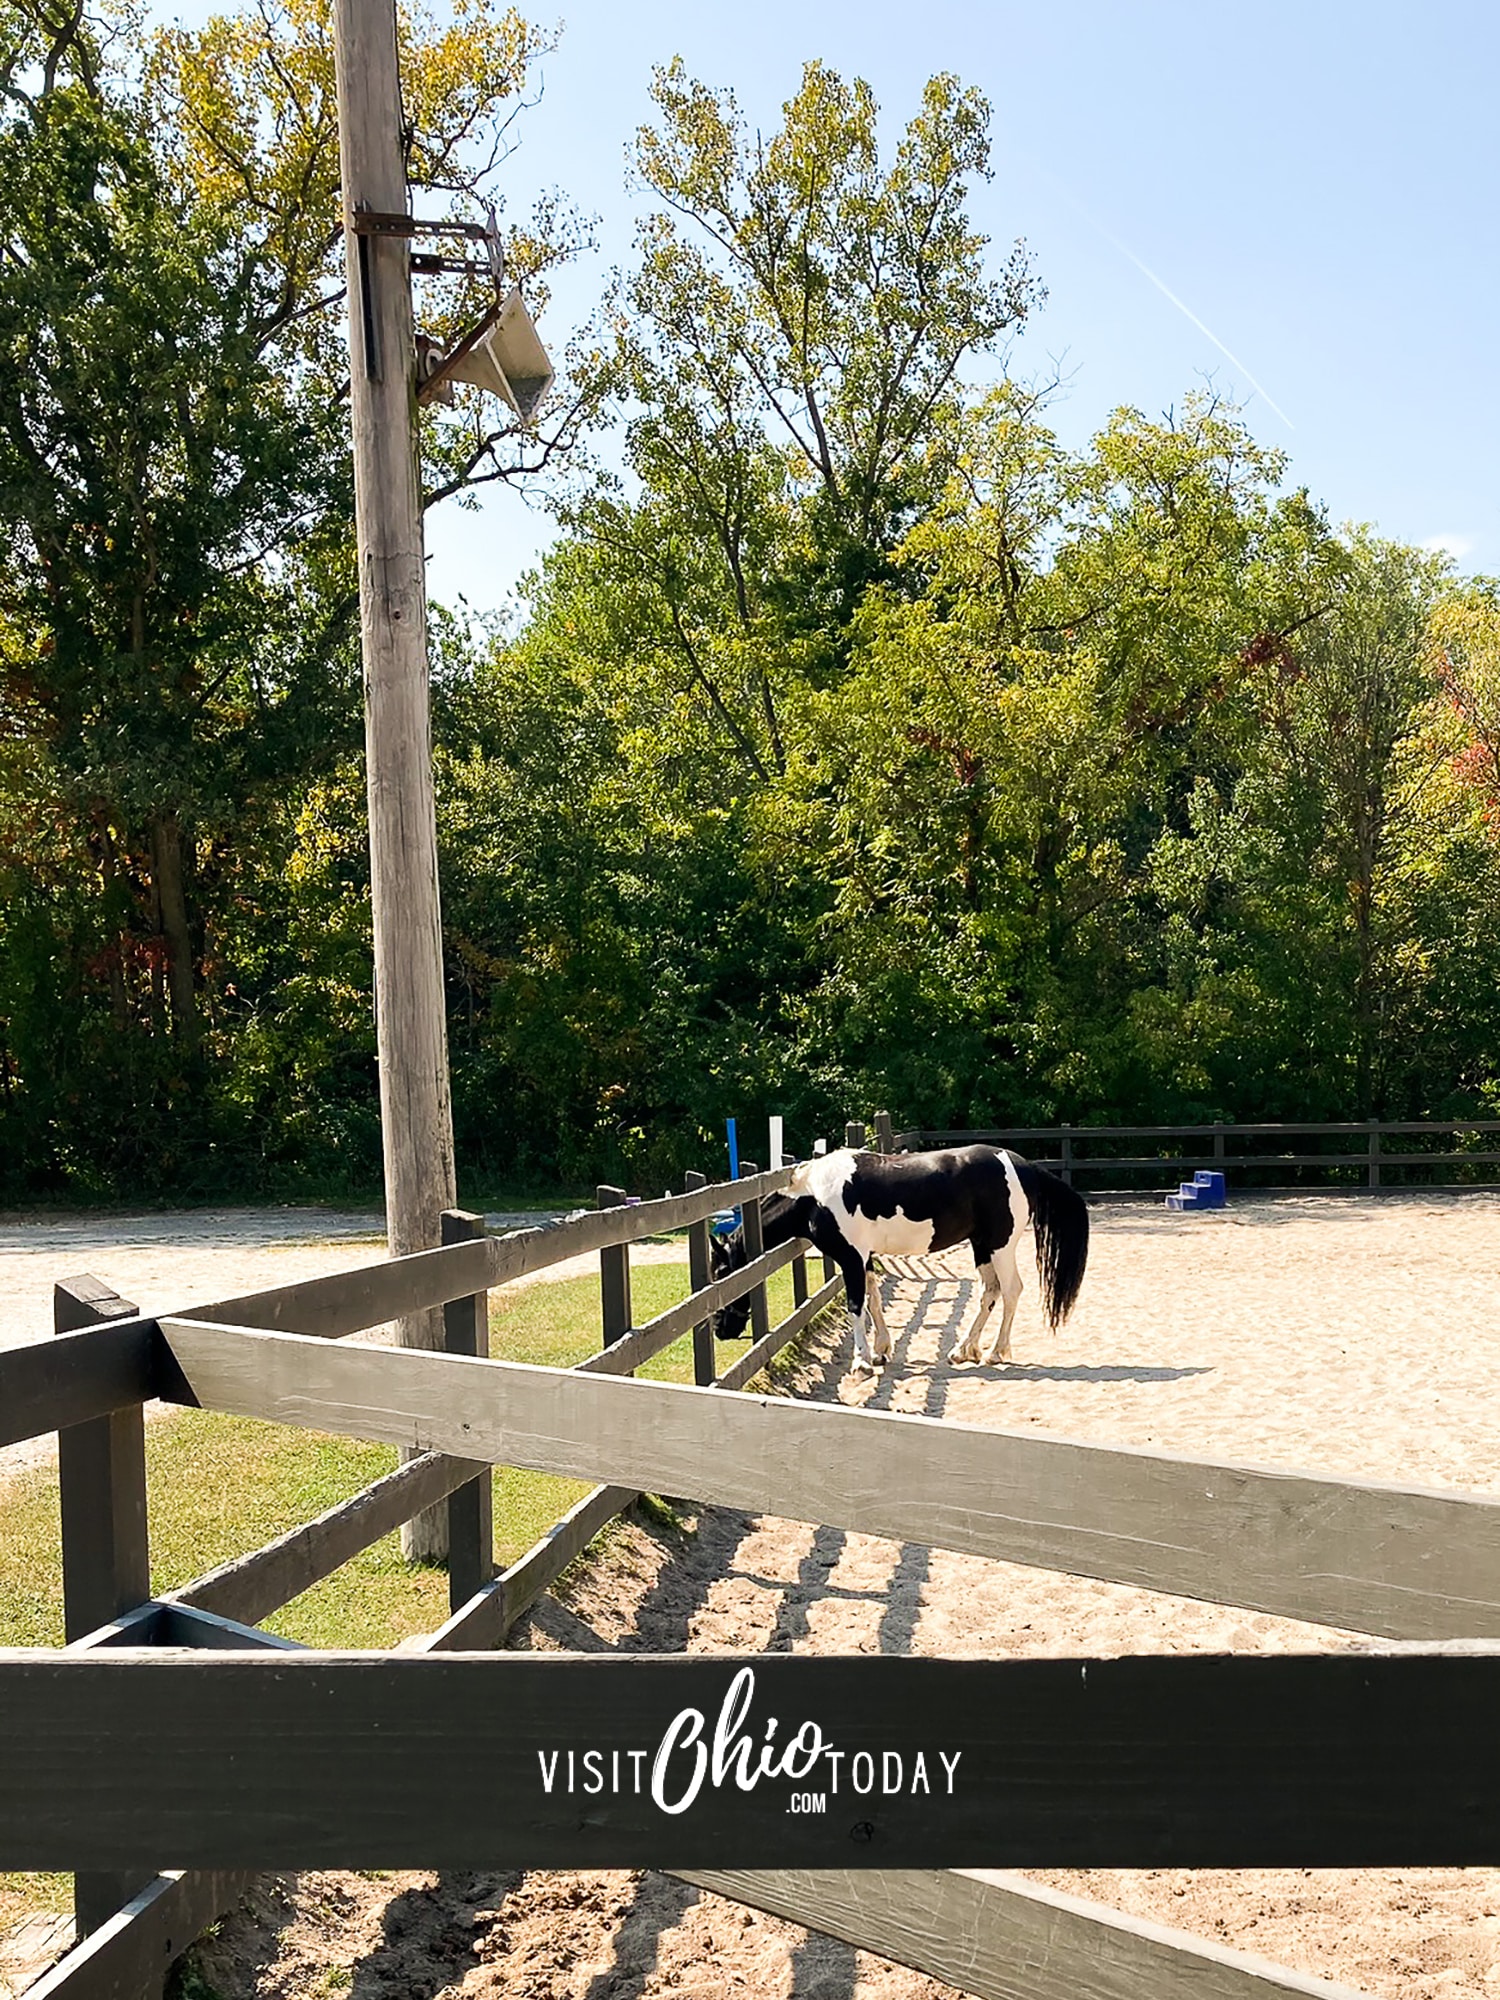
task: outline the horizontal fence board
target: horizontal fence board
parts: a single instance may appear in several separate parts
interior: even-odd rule
[[[155,1395],[156,1331],[151,1318],[130,1318],[0,1350],[0,1447],[98,1418],[150,1399]]]
[[[1318,1979],[998,1871],[674,1870],[680,1880],[792,1921],[943,1980],[976,2000],[1368,2000],[1354,1989]]]
[[[163,1602],[155,1599],[146,1601],[120,1616],[69,1642],[70,1649],[86,1650],[123,1647],[132,1648],[157,1644],[166,1623],[167,1609]]]
[[[1500,1151],[1456,1151],[1444,1153],[1380,1153],[1379,1164],[1382,1170],[1390,1166],[1489,1164],[1500,1160]]]
[[[824,1284],[762,1340],[755,1343],[723,1372],[715,1386],[722,1390],[738,1390],[755,1377],[778,1352],[799,1335],[817,1315],[844,1292],[842,1277],[835,1277]]]
[[[932,1150],[975,1144],[1024,1148],[1033,1162],[1082,1184],[1096,1198],[1111,1192],[1144,1192],[1135,1185],[1138,1176],[1181,1177],[1205,1167],[1247,1177],[1243,1184],[1254,1193],[1366,1192],[1395,1192],[1416,1187],[1431,1192],[1456,1192],[1494,1184],[1500,1149],[1452,1145],[1458,1134],[1479,1137],[1500,1133],[1500,1120],[1262,1123],[1141,1127],[1062,1126],[965,1132],[909,1131],[894,1136],[898,1150]],[[1355,1139],[1358,1150],[1230,1150],[1257,1138],[1287,1146],[1300,1139]],[[1263,1176],[1281,1169],[1332,1169],[1334,1180],[1265,1183]],[[1115,1155],[1092,1150],[1096,1143],[1156,1140],[1167,1151]],[[1423,1150],[1391,1150],[1388,1142],[1405,1137],[1450,1142]],[[1447,1170],[1448,1179],[1410,1178],[1410,1170]],[[1451,1179],[1452,1171],[1481,1169],[1478,1179]],[[1183,1150],[1182,1141],[1212,1141],[1200,1150]],[[1381,1181],[1389,1168],[1396,1178]]]
[[[427,1454],[402,1466],[321,1515],[260,1548],[228,1562],[168,1595],[169,1603],[204,1610],[254,1626],[422,1510],[435,1504],[490,1467],[477,1461]]]
[[[760,1197],[787,1185],[789,1168],[664,1199],[592,1211],[566,1221],[378,1261],[291,1285],[189,1308],[174,1317],[336,1338],[510,1282],[569,1258],[682,1228],[725,1207]]]
[[[502,1361],[393,1349],[340,1346],[300,1337],[163,1320],[184,1379],[162,1393],[232,1413],[585,1478],[1120,1582],[1397,1638],[1500,1637],[1500,1498],[1219,1464],[919,1417],[551,1370]]]
[[[1115,1159],[1104,1157],[1091,1159],[1074,1154],[1070,1162],[1073,1172],[1137,1170],[1163,1172],[1208,1164],[1218,1168],[1235,1167],[1269,1169],[1290,1166],[1354,1167],[1365,1171],[1375,1156],[1365,1151],[1347,1154],[1312,1153],[1294,1154],[1205,1154],[1157,1158],[1137,1157]],[[1500,1153],[1453,1152],[1449,1153],[1378,1155],[1380,1169],[1398,1165],[1459,1165],[1500,1160]],[[1057,1165],[1055,1159],[1035,1163]]]
[[[172,1603],[163,1603],[163,1621],[154,1634],[151,1643],[158,1646],[216,1651],[240,1652],[252,1648],[286,1652],[306,1651],[302,1643],[282,1636],[261,1631],[250,1625],[213,1613]]]
[[[31,1651],[0,1655],[0,1868],[120,1867],[168,1853],[192,1868],[825,1867],[1468,1866],[1500,1863],[1500,1652],[1468,1649],[1361,1654],[957,1661],[906,1657],[702,1656],[215,1654]],[[793,1772],[754,1777],[770,1716],[798,1754]]]
[[[254,1876],[245,1872],[173,1872],[154,1878],[130,1903],[76,1946],[26,1990],[25,2000],[138,2000],[154,1990],[158,1992],[169,1965],[247,1890]]]
[[[635,1501],[639,1493],[629,1488],[601,1484],[577,1503],[514,1564],[457,1610],[445,1625],[409,1650],[424,1652],[455,1651],[497,1645],[514,1624],[584,1550],[597,1533]],[[576,1372],[622,1376],[667,1345],[708,1311],[716,1310],[806,1249],[800,1240],[765,1254],[705,1293],[699,1293],[577,1365]],[[796,1337],[842,1284],[835,1279],[741,1357],[715,1386],[736,1388],[755,1374],[776,1351]]]
[[[1367,1169],[1373,1156],[1381,1167],[1404,1165],[1445,1165],[1482,1164],[1500,1160],[1500,1152],[1449,1152],[1370,1155],[1367,1150],[1356,1153],[1280,1153],[1246,1154],[1208,1152],[1157,1156],[1083,1157],[1075,1151],[1067,1162],[1073,1172],[1136,1171],[1170,1172],[1206,1164],[1216,1167],[1272,1168],[1296,1165],[1343,1166]],[[1062,1164],[1061,1155],[1032,1155],[1032,1163],[1052,1168]]]
[[[411,1651],[454,1651],[494,1645],[585,1548],[599,1531],[635,1501],[638,1492],[624,1487],[600,1485],[582,1499],[518,1561],[461,1607],[445,1624]],[[794,1339],[841,1288],[843,1281],[835,1278],[732,1365],[715,1386],[734,1390],[759,1371],[774,1353]],[[631,1351],[630,1336],[578,1365],[578,1372],[617,1374],[646,1356]],[[777,1252],[767,1254],[785,1263],[801,1248],[793,1243],[784,1258]],[[752,1265],[734,1276],[757,1282]],[[690,1303],[695,1313],[703,1311],[703,1293]],[[661,1324],[654,1320],[643,1333]]]
[[[485,1238],[372,1262],[293,1284],[187,1309],[177,1317],[234,1323],[334,1339],[474,1294],[490,1285],[491,1245],[501,1239]]]
[[[509,1276],[511,1256],[525,1260],[515,1276],[567,1257],[680,1230],[719,1212],[774,1193],[787,1186],[792,1168],[782,1168],[702,1187],[685,1193],[584,1213],[569,1220],[489,1239],[495,1248],[497,1266]],[[552,1252],[548,1246],[554,1242],[568,1246]]]
[[[725,1277],[696,1292],[577,1365],[577,1372],[623,1376],[673,1343],[679,1336],[748,1292],[765,1279],[806,1252],[808,1245],[799,1238],[762,1254]]]
[[[443,1626],[409,1647],[417,1653],[469,1651],[498,1645],[508,1630],[581,1553],[600,1530],[632,1504],[638,1494],[628,1489],[605,1485],[597,1487],[571,1509],[515,1563],[461,1606]]]
[[[305,1650],[299,1642],[254,1629],[252,1625],[168,1599],[151,1599],[97,1629],[70,1642],[68,1651],[152,1647],[241,1651],[251,1648],[291,1651]]]

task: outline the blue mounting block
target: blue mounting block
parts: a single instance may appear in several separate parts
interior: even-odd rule
[[[1179,1192],[1165,1196],[1165,1205],[1168,1210],[1176,1212],[1221,1209],[1226,1206],[1226,1191],[1225,1176],[1219,1172],[1199,1170],[1192,1181],[1180,1183]]]

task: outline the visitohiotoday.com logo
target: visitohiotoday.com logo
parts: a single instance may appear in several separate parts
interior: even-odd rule
[[[845,1750],[810,1719],[786,1734],[776,1716],[752,1720],[755,1674],[748,1665],[734,1674],[711,1729],[703,1710],[691,1706],[678,1711],[654,1747],[599,1749],[560,1748],[536,1751],[544,1795],[647,1796],[666,1815],[687,1813],[708,1787],[716,1791],[732,1785],[745,1794],[777,1781],[793,1786],[786,1809],[790,1813],[824,1813],[831,1797],[953,1796],[962,1751]]]

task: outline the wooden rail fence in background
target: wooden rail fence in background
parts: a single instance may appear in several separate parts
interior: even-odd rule
[[[886,1150],[922,1150],[976,1144],[1012,1146],[1067,1180],[1101,1192],[1116,1189],[1142,1190],[1145,1176],[1174,1177],[1201,1169],[1224,1171],[1243,1187],[1285,1191],[1288,1169],[1300,1176],[1291,1184],[1301,1191],[1408,1186],[1466,1187],[1493,1184],[1500,1175],[1474,1172],[1500,1163],[1500,1149],[1452,1146],[1389,1151],[1387,1137],[1438,1139],[1441,1135],[1500,1136],[1500,1121],[1426,1120],[1301,1123],[1227,1123],[1144,1126],[1063,1125],[965,1130],[915,1129],[891,1134]],[[1360,1138],[1354,1150],[1287,1150],[1296,1140]],[[1443,1167],[1467,1170],[1469,1179],[1434,1181],[1430,1176]],[[1152,1151],[1132,1154],[1108,1150],[1125,1142],[1151,1142]],[[1305,1177],[1313,1168],[1334,1177],[1321,1183]],[[1206,1141],[1198,1147],[1180,1147],[1182,1140]],[[1247,1149],[1230,1150],[1242,1141],[1253,1142]]]

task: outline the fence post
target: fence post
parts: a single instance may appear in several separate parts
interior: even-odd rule
[[[866,1128],[862,1121],[850,1121],[846,1123],[844,1146],[857,1150],[864,1150],[866,1143]]]
[[[1215,1120],[1213,1127],[1213,1156],[1216,1166],[1222,1171],[1222,1164],[1225,1158],[1225,1137],[1223,1121]]]
[[[757,1257],[764,1252],[761,1206],[758,1199],[742,1204],[742,1222],[747,1261]],[[759,1341],[769,1333],[768,1303],[765,1283],[761,1282],[749,1295],[752,1340]],[[753,1162],[741,1161],[742,1177],[749,1178],[759,1171]]]
[[[1381,1185],[1381,1134],[1378,1121],[1370,1120],[1368,1124],[1368,1188],[1379,1189]]]
[[[450,1611],[457,1611],[494,1577],[493,1506],[493,1479],[488,1467],[482,1475],[456,1490],[446,1501],[449,1546],[448,1561]],[[479,1292],[443,1305],[444,1348],[447,1353],[484,1357],[488,1352],[488,1292]],[[455,1209],[441,1212],[440,1239],[443,1246],[478,1239],[486,1233],[481,1215]]]
[[[143,1407],[138,1404],[60,1431],[58,1439],[65,1638],[70,1643],[143,1603],[151,1596]],[[54,1285],[54,1334],[62,1334],[136,1315],[138,1308],[98,1280],[86,1274]],[[157,1874],[155,1867],[138,1870],[79,1872],[74,1883],[75,1924],[80,1938],[101,1926]]]
[[[794,1259],[791,1267],[793,1299],[794,1307],[799,1307],[806,1302],[808,1295],[808,1278],[805,1252]],[[781,1158],[772,1163],[776,1168],[787,1164],[791,1156],[784,1153]]]
[[[709,1237],[711,1219],[706,1217],[688,1226],[690,1289],[695,1294],[708,1285],[710,1277]],[[715,1379],[714,1338],[708,1321],[704,1320],[693,1327],[694,1381],[699,1386],[712,1386]],[[685,1191],[691,1193],[707,1185],[706,1175],[690,1169],[685,1176]]]
[[[603,1346],[607,1348],[629,1331],[632,1323],[629,1246],[623,1244],[604,1247],[600,1252],[602,1334]],[[597,1206],[601,1209],[624,1204],[628,1198],[622,1188],[599,1184],[596,1191]]]
[[[1073,1150],[1073,1127],[1069,1124],[1064,1124],[1061,1128],[1061,1143],[1060,1176],[1067,1185],[1072,1186],[1074,1161]]]
[[[876,1144],[878,1152],[887,1155],[895,1152],[895,1138],[893,1122],[889,1111],[876,1111],[874,1122],[876,1130]]]

